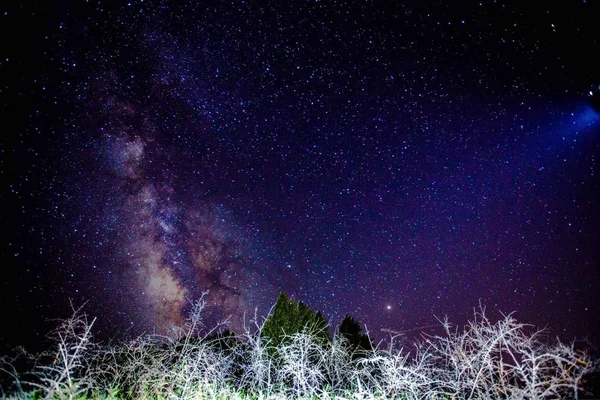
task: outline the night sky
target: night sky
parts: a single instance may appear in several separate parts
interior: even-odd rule
[[[520,321],[543,327],[567,340],[586,337],[600,344],[600,189],[600,117],[587,103],[587,93],[600,82],[600,45],[596,30],[600,7],[596,1],[531,2],[519,1],[191,1],[85,1],[0,4],[1,210],[2,232],[0,298],[1,344],[36,346],[58,318],[70,315],[69,299],[98,318],[95,331],[100,339],[154,332],[167,334],[182,324],[191,300],[208,290],[207,324],[230,316],[230,327],[237,331],[256,307],[265,316],[281,289],[323,313],[333,326],[350,312],[378,339],[382,328],[400,331],[429,327],[446,314],[457,324],[464,324],[480,301],[495,316],[513,311]]]

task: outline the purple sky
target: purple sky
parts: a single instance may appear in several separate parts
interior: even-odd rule
[[[586,103],[586,94],[599,80],[600,63],[589,56],[600,51],[594,28],[599,7],[583,0],[565,5],[524,6],[519,2],[478,1],[446,2],[439,1],[377,2],[209,2],[183,1],[168,5],[157,1],[114,2],[92,1],[83,4],[2,6],[3,36],[29,47],[10,49],[0,64],[2,109],[8,119],[8,140],[2,144],[2,225],[9,234],[2,247],[2,303],[23,315],[18,330],[2,333],[5,343],[35,342],[52,324],[47,319],[68,316],[68,298],[98,317],[99,337],[156,331],[166,333],[182,323],[190,300],[209,290],[208,323],[231,315],[231,328],[239,330],[245,313],[266,313],[281,289],[325,314],[334,326],[349,312],[380,338],[382,327],[400,331],[429,327],[445,314],[462,325],[481,301],[494,316],[515,311],[518,320],[547,328],[567,339],[587,336],[598,344],[599,313],[599,117]]]

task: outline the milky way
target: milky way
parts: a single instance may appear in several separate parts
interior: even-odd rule
[[[231,329],[238,330],[256,307],[264,316],[281,289],[324,313],[334,327],[346,313],[352,313],[377,336],[383,328],[399,331],[431,326],[444,313],[460,325],[480,302],[495,312],[516,312],[519,319],[568,338],[586,335],[597,341],[600,310],[598,160],[600,117],[586,102],[586,95],[600,80],[595,18],[599,5],[584,1],[539,6],[507,1],[408,1],[401,4],[370,2],[228,2],[93,1],[46,5],[3,5],[3,37],[14,46],[0,62],[2,106],[11,129],[2,148],[3,200],[2,224],[11,235],[2,247],[2,265],[6,268],[2,303],[26,316],[20,334],[6,332],[6,343],[35,342],[51,325],[46,319],[67,316],[69,298],[98,317],[97,331],[102,339],[155,331],[167,335],[183,324],[191,302],[208,290],[207,326],[228,318]],[[26,53],[16,43],[28,43]]]
[[[103,229],[113,233],[108,235],[110,260],[116,267],[114,272],[118,277],[111,290],[130,300],[123,305],[136,329],[164,334],[173,333],[184,324],[187,307],[204,292],[209,305],[207,320],[213,323],[228,320],[230,328],[240,329],[243,316],[257,306],[257,297],[248,291],[260,283],[263,293],[269,293],[269,283],[262,280],[252,268],[249,250],[244,237],[235,231],[221,204],[215,204],[206,198],[198,178],[186,176],[182,169],[200,167],[204,174],[208,169],[199,161],[165,139],[165,133],[147,116],[165,103],[147,102],[138,107],[124,102],[114,92],[112,77],[105,78],[97,89],[102,94],[94,110],[103,110],[88,122],[98,148],[93,153],[93,158],[99,162],[98,177],[82,194],[80,207],[92,207],[87,194],[101,187],[106,191],[98,200],[103,204]],[[195,127],[195,132],[200,135],[205,133]],[[182,113],[193,111],[184,106]],[[191,189],[195,194],[185,193]],[[161,92],[159,96],[169,96]],[[185,115],[176,116],[185,119]]]

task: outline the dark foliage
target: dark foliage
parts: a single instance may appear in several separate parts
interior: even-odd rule
[[[343,337],[348,341],[349,349],[352,353],[353,360],[359,358],[368,352],[373,350],[373,346],[370,337],[367,335],[362,333],[362,329],[360,323],[355,318],[348,314],[346,314],[338,329],[338,334]]]
[[[320,312],[316,312],[302,302],[298,302],[290,298],[284,292],[280,292],[277,301],[272,313],[265,322],[262,330],[262,334],[269,342],[270,346],[278,346],[286,341],[289,336],[301,332],[311,332],[315,338],[325,344],[331,341],[328,330],[328,324],[324,317]]]

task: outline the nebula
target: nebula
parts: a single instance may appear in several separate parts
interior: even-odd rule
[[[222,205],[200,200],[202,193],[187,196],[191,184],[167,169],[171,159],[179,157],[178,149],[171,149],[161,136],[165,134],[146,116],[144,111],[113,96],[98,96],[106,102],[95,109],[102,110],[101,125],[93,127],[99,132],[101,145],[98,151],[101,165],[95,185],[109,186],[104,192],[117,199],[104,199],[105,204],[103,220],[112,221],[113,229],[108,239],[112,244],[110,257],[122,270],[117,272],[116,290],[130,292],[126,297],[132,299],[132,303],[123,305],[136,321],[137,329],[170,335],[184,325],[190,302],[205,292],[208,305],[205,319],[211,324],[227,320],[231,328],[240,328],[245,312],[251,311],[256,305],[249,302],[247,290],[261,279],[252,269],[250,256],[240,235],[234,232],[222,216]]]

